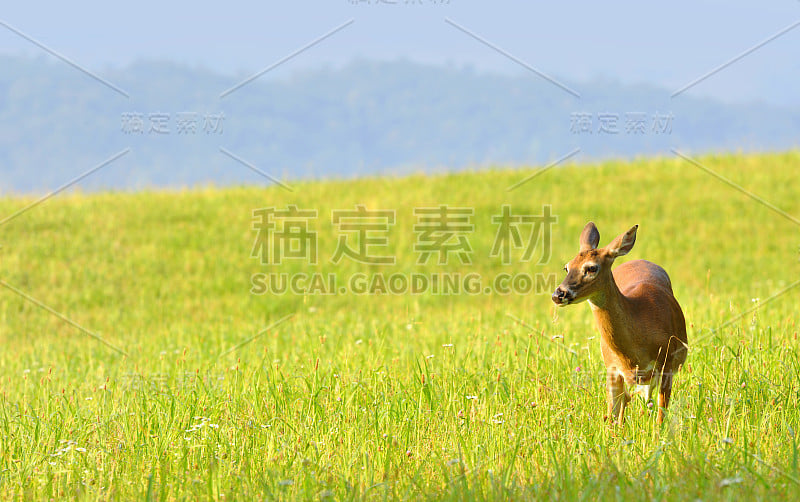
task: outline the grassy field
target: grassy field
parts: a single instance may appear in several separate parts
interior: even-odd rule
[[[512,191],[506,189],[538,170],[497,169],[473,173],[292,184],[293,193],[276,186],[137,193],[60,194],[0,225],[0,499],[152,500],[551,499],[645,500],[771,498],[794,499],[800,495],[798,452],[800,374],[798,288],[800,237],[796,223],[686,160],[670,158],[549,169]],[[563,264],[575,255],[579,232],[590,218],[599,226],[602,246],[638,222],[637,245],[625,259],[645,258],[661,264],[670,274],[686,318],[691,348],[686,365],[676,379],[672,404],[664,427],[656,426],[654,409],[636,397],[621,428],[605,424],[604,371],[588,305],[553,309],[550,276],[561,282]],[[370,273],[477,274],[487,282],[498,275],[524,273],[545,279],[529,293],[390,294],[322,293],[253,294],[254,273],[333,274],[339,280]],[[797,176],[800,152],[770,155],[700,157],[701,164],[794,217],[800,218]],[[290,205],[317,210],[318,264],[300,258],[273,265],[254,258],[254,209]],[[444,205],[473,208],[470,265],[451,255],[447,265],[417,264],[414,208]],[[380,254],[397,257],[394,265],[364,265],[347,258],[331,263],[342,230],[331,224],[331,211],[357,206],[397,211]],[[548,204],[556,216],[549,256],[543,239],[528,263],[515,248],[509,265],[489,255],[498,229],[491,219],[507,203],[515,213],[539,215]],[[28,205],[34,198],[0,198],[0,219]]]

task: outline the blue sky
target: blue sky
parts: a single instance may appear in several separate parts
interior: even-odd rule
[[[468,65],[479,71],[510,73],[525,72],[522,67],[444,22],[448,18],[541,71],[573,83],[601,77],[625,83],[647,83],[675,90],[800,20],[800,1],[739,2],[735,1],[681,1],[657,4],[638,2],[550,2],[438,0],[382,0],[274,1],[256,5],[242,2],[168,2],[142,0],[124,3],[89,1],[57,3],[31,1],[9,3],[0,10],[0,20],[101,75],[104,68],[125,66],[140,59],[163,60],[202,66],[222,73],[246,75],[266,67],[350,19],[354,23],[263,77],[280,78],[302,69],[341,65],[358,58],[389,60],[400,58],[437,64]],[[800,25],[687,91],[698,96],[713,96],[726,101],[763,101],[775,104],[800,106],[797,83],[800,79]],[[29,42],[0,26],[0,53],[49,56]]]

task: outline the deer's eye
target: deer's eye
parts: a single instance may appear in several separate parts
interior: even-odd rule
[[[590,265],[586,267],[585,268],[584,270],[586,274],[592,274],[596,273],[598,269],[597,265]]]

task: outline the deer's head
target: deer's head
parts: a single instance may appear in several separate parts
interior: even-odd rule
[[[588,299],[604,289],[609,281],[613,280],[611,273],[611,267],[616,257],[627,254],[632,248],[635,242],[638,224],[626,232],[620,235],[604,248],[598,248],[600,236],[596,226],[593,222],[589,222],[584,228],[580,237],[580,252],[563,267],[568,274],[552,295],[552,299],[555,304],[561,306],[577,303]]]

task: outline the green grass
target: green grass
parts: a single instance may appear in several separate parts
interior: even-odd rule
[[[296,500],[405,499],[499,500],[533,498],[645,500],[770,498],[793,499],[800,494],[798,455],[798,288],[767,300],[800,277],[798,226],[682,159],[656,159],[551,169],[510,193],[506,188],[536,171],[502,169],[473,173],[294,184],[292,194],[276,186],[139,193],[59,194],[0,227],[0,279],[127,352],[124,356],[4,286],[0,294],[0,499],[292,499]],[[677,377],[667,422],[659,428],[652,409],[635,397],[622,428],[605,424],[603,364],[587,304],[554,311],[548,290],[524,295],[251,295],[251,275],[266,271],[334,273],[343,278],[361,272],[526,273],[557,274],[577,250],[579,231],[590,218],[599,226],[602,246],[637,222],[640,226],[635,247],[626,259],[646,258],[664,266],[686,315],[691,348],[686,366]],[[251,228],[254,208],[289,205],[318,210],[319,265],[295,260],[277,268],[250,257],[255,234]],[[443,204],[475,208],[472,265],[415,266],[413,208]],[[382,267],[329,262],[339,234],[329,221],[331,209],[351,209],[357,204],[398,211],[386,253],[398,257],[396,266]],[[770,155],[702,157],[702,164],[798,218],[797,175],[800,152]],[[546,203],[559,218],[552,232],[552,256],[545,265],[488,258],[496,228],[489,219],[508,203],[516,213],[538,214]],[[33,198],[0,198],[0,218],[26,206]],[[227,354],[223,354],[289,313],[295,316]]]

